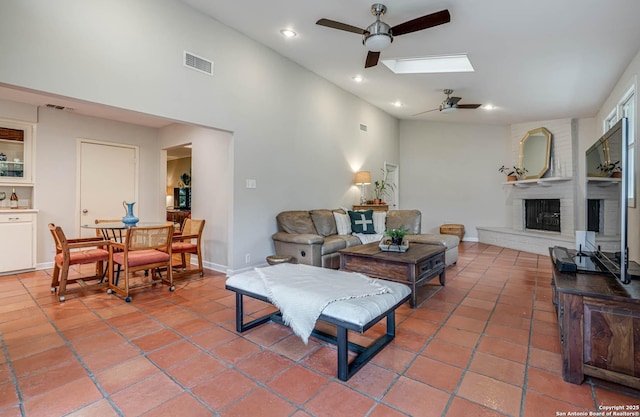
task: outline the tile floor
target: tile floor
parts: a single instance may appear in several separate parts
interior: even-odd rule
[[[134,293],[132,304],[101,292],[69,298],[62,304],[49,291],[50,270],[0,277],[0,417],[13,416],[351,416],[507,416],[540,417],[566,415],[594,415],[600,405],[640,405],[640,392],[589,378],[580,386],[564,383],[560,374],[561,365],[556,319],[551,302],[549,258],[482,244],[462,243],[459,262],[447,270],[447,285],[415,311],[403,305],[397,312],[397,339],[346,383],[335,379],[335,348],[312,338],[307,347],[285,327],[269,323],[240,336],[234,330],[234,296],[224,289],[225,276],[215,272],[179,282],[173,294],[165,286]],[[270,306],[250,300],[246,310],[256,314]],[[370,337],[355,335],[362,344]],[[382,331],[379,324],[369,332]]]

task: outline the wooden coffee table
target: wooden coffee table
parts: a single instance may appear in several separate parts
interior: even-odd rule
[[[445,286],[445,263],[444,256],[446,248],[442,246],[416,243],[411,243],[407,251],[403,253],[381,251],[377,242],[370,243],[340,250],[340,269],[345,271],[358,272],[376,278],[408,284],[412,290],[410,301],[410,307],[415,308],[425,299],[417,293],[422,285],[439,275],[440,285]]]

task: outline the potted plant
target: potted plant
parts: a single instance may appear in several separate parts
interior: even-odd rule
[[[621,178],[622,174],[622,170],[619,165],[620,161],[614,162],[608,162],[598,165],[597,168],[602,174],[603,176],[617,178]]]
[[[396,245],[399,246],[401,245],[404,238],[409,232],[404,226],[394,229],[390,229],[385,231],[385,236],[387,236],[390,240],[392,245]]]
[[[378,181],[378,180],[374,181],[374,193],[375,197],[374,204],[382,204],[384,196],[388,196],[389,191],[395,191],[395,184],[387,181],[387,177],[389,172],[388,170],[381,169],[383,176],[382,180]]]
[[[502,165],[499,169],[499,171],[507,176],[507,181],[514,181],[518,180],[524,176],[528,171],[524,168],[525,167],[521,168],[514,166],[508,169],[506,166]]]

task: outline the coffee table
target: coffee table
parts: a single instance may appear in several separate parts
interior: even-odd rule
[[[439,276],[440,285],[444,286],[446,281],[444,256],[446,248],[442,246],[416,243],[412,243],[406,252],[385,252],[380,249],[377,242],[370,243],[340,250],[340,269],[345,271],[358,272],[376,278],[398,282],[409,285],[412,291],[410,300],[410,308],[416,308],[424,299],[424,294],[418,294],[420,287],[435,277]]]

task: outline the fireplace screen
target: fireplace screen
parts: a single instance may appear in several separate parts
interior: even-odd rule
[[[542,230],[545,231],[561,232],[560,213],[560,199],[529,199],[525,201],[525,222],[526,229]]]

